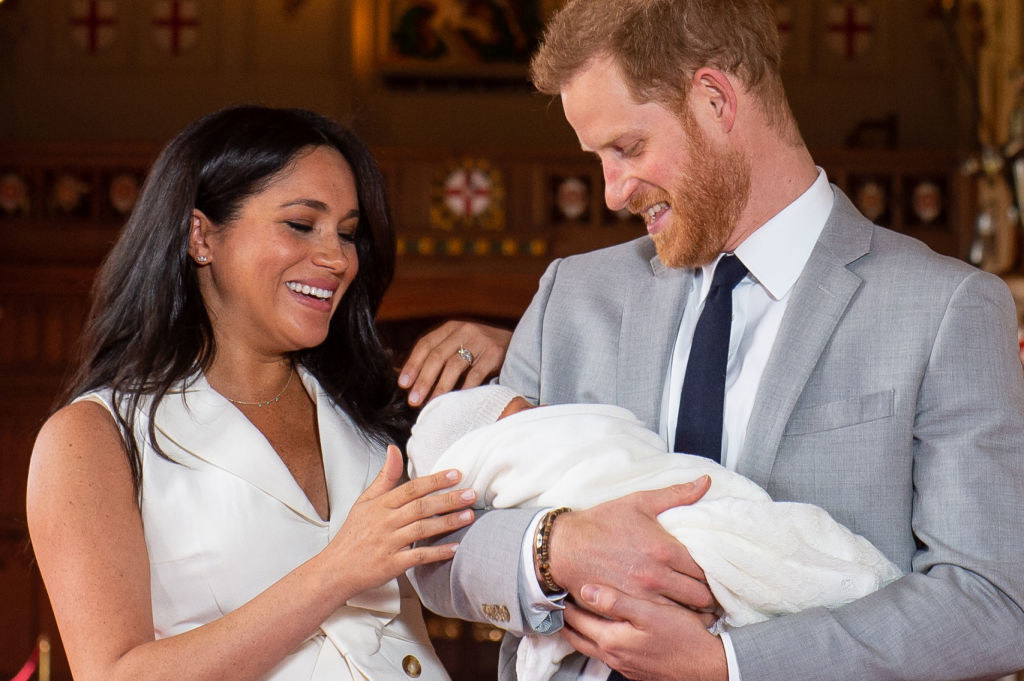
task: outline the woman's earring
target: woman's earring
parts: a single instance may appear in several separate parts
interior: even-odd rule
[[[204,264],[208,262],[208,257],[204,255],[200,255],[196,257],[196,259],[197,263],[202,264]]]

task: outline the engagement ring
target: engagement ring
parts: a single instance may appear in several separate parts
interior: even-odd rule
[[[464,347],[460,346],[456,354],[465,361],[471,366],[474,364],[475,359],[473,353],[469,350]]]

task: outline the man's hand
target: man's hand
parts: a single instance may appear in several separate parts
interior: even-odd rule
[[[560,633],[573,647],[585,655],[599,659],[629,678],[645,681],[726,681],[728,674],[724,646],[720,638],[707,632],[708,617],[671,604],[661,604],[631,597],[611,587],[588,584],[582,588],[581,600],[592,613],[568,603],[565,613],[566,626]]]
[[[408,403],[416,408],[435,396],[448,392],[457,387],[468,388],[477,386],[495,375],[500,371],[512,333],[507,329],[470,322],[448,321],[425,335],[418,340],[401,370],[398,383],[404,389],[409,390]]]
[[[668,508],[696,503],[710,487],[710,478],[703,476],[695,481],[658,490],[634,493],[585,510],[561,514],[553,523],[549,546],[550,567],[552,579],[579,599],[584,584],[610,584],[631,597],[662,604],[680,604],[700,612],[713,612],[717,605],[705,581],[703,572],[690,556],[688,550],[658,523],[657,516]]]

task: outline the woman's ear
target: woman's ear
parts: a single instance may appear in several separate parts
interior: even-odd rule
[[[698,111],[704,113],[713,125],[717,126],[722,132],[727,133],[731,131],[735,123],[738,103],[737,94],[729,77],[721,71],[704,66],[695,73],[691,84],[692,88],[692,93],[698,103]]]
[[[207,239],[210,229],[210,221],[200,210],[194,209],[190,218],[188,253],[197,264],[201,266],[209,264],[212,260],[212,255]]]

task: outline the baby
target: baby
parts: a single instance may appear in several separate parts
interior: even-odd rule
[[[463,472],[463,484],[476,489],[479,508],[558,507],[586,508],[637,491],[656,489],[710,475],[713,484],[696,504],[672,508],[659,515],[658,521],[685,546],[702,570],[724,613],[712,631],[745,625],[812,607],[836,607],[866,595],[901,576],[900,570],[864,538],[854,534],[816,505],[774,501],[754,482],[704,457],[669,452],[664,441],[624,408],[595,404],[570,404],[535,407],[506,387],[489,385],[435,397],[420,413],[408,445],[410,478],[453,467]],[[561,659],[573,649],[559,636],[526,635],[520,643],[516,670],[520,681],[539,681],[550,678]]]

